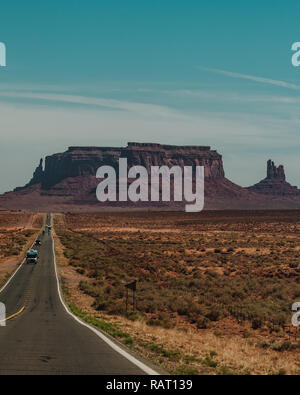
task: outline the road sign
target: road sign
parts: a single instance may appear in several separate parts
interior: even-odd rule
[[[125,285],[126,289],[126,313],[128,310],[128,291],[129,289],[132,290],[132,307],[133,311],[135,310],[136,306],[136,300],[135,296],[137,280],[134,280],[134,281]]]
[[[136,288],[137,280],[134,281],[124,286],[128,289],[132,289],[130,290],[136,291]]]

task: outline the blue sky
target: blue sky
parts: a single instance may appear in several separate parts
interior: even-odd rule
[[[128,141],[155,141],[163,143],[211,145],[223,155],[226,174],[231,180],[245,186],[252,184],[265,176],[266,161],[270,158],[285,165],[288,178],[293,184],[300,186],[299,166],[300,130],[300,69],[291,66],[291,44],[300,40],[299,16],[300,4],[295,1],[242,1],[156,0],[80,0],[42,2],[30,0],[0,2],[0,41],[7,45],[7,68],[0,68],[0,166],[1,192],[23,184],[27,181],[40,157],[63,150],[70,145],[124,145]]]

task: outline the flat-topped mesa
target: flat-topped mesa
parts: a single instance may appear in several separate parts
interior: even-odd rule
[[[293,186],[286,181],[285,171],[283,165],[276,166],[272,160],[268,160],[267,165],[267,177],[256,184],[252,186],[247,188],[248,190],[263,194],[272,195],[288,196],[289,195],[294,196],[300,194],[300,190],[295,186]]]
[[[92,152],[101,150],[102,151],[121,151],[122,148],[114,147],[108,147],[102,146],[104,147],[96,146],[70,146],[66,152],[74,152],[78,151],[82,152],[86,151],[87,152]]]
[[[45,170],[42,169],[42,161],[35,172],[34,176],[30,182],[30,185],[41,183],[42,189],[49,189],[65,179],[83,176],[95,176],[98,168],[105,165],[111,166],[118,170],[118,162],[119,158],[127,158],[128,162],[128,168],[139,165],[146,167],[149,173],[151,166],[161,166],[165,165],[170,167],[175,166],[205,166],[205,177],[208,179],[216,179],[225,177],[222,160],[222,156],[208,146],[186,146],[166,145],[155,143],[141,143],[131,142],[125,147],[119,147],[73,146],[69,147],[67,151],[46,157],[45,162]]]
[[[186,146],[179,145],[181,146],[174,145],[170,145],[155,143],[144,143],[132,142],[128,142],[127,150],[132,148],[135,149],[153,149],[168,150],[172,150],[177,149],[189,151],[189,150],[206,151],[210,151],[211,147],[209,146],[194,146],[196,145],[188,146],[184,145]]]
[[[121,157],[126,157],[128,160],[128,166],[131,167],[136,165],[140,165],[146,167],[150,175],[150,166],[161,166],[165,165],[169,167],[176,166],[205,166],[205,175],[206,179],[224,178],[225,175],[223,167],[222,156],[208,146],[185,146],[169,145],[146,143],[128,143],[128,146],[122,150]]]

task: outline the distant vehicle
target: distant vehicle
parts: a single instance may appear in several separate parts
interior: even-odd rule
[[[29,263],[36,264],[38,260],[38,251],[31,249],[32,250],[28,250],[26,254],[26,263]]]
[[[41,246],[41,242],[38,238],[38,240],[36,240],[35,245],[40,246]]]

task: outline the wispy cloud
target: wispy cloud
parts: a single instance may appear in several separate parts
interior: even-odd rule
[[[234,72],[211,68],[197,67],[198,69],[218,74],[223,75],[230,77],[235,78],[250,80],[256,82],[272,85],[295,90],[300,90],[300,85],[298,85],[283,81],[279,80],[275,80],[263,77],[261,77]]]
[[[68,145],[102,145],[115,146],[124,145],[127,141],[153,142],[194,145],[210,145],[223,154],[226,173],[231,180],[243,185],[250,185],[257,181],[264,176],[265,161],[270,157],[278,162],[285,164],[289,174],[289,181],[295,184],[299,184],[298,161],[292,159],[298,155],[300,142],[298,137],[299,121],[280,121],[261,117],[236,116],[232,120],[229,114],[211,113],[191,116],[181,123],[175,118],[149,117],[141,117],[130,111],[118,110],[114,111],[102,109],[101,111],[94,107],[89,110],[85,108],[75,108],[67,106],[42,106],[6,103],[0,103],[0,126],[1,134],[0,177],[1,181],[0,193],[26,183],[40,157],[57,152],[62,152]],[[251,162],[251,171],[248,170]],[[9,177],[6,176],[9,168]]]
[[[23,99],[43,101],[50,101],[52,102],[74,104],[90,106],[97,106],[101,108],[125,111],[139,114],[145,116],[157,116],[165,118],[185,118],[184,114],[178,112],[169,107],[165,106],[146,103],[132,102],[130,101],[100,98],[81,96],[67,94],[47,93],[40,93],[9,91],[0,91],[0,97],[8,99]]]
[[[32,172],[33,163],[38,162],[41,156],[63,151],[69,145],[124,145],[128,141],[150,141],[164,143],[210,145],[223,154],[226,173],[231,180],[243,185],[251,185],[264,176],[265,161],[270,157],[276,161],[286,165],[289,181],[299,185],[298,154],[300,145],[299,134],[300,117],[298,109],[300,102],[300,97],[291,93],[277,96],[248,92],[235,92],[217,91],[192,87],[166,90],[166,86],[153,88],[145,103],[145,97],[126,95],[124,100],[118,96],[105,98],[103,92],[98,92],[98,97],[68,91],[67,87],[58,90],[40,86],[19,88],[0,85],[0,127],[1,133],[0,177],[1,181],[0,192],[25,183]],[[238,106],[242,101],[259,103],[254,109],[250,106]],[[8,166],[10,170],[10,178],[5,177]],[[251,162],[251,173],[248,169]],[[169,95],[175,95],[169,100]]]

